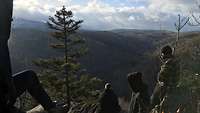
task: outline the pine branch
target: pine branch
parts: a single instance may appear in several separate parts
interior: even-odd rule
[[[62,33],[63,30],[57,26],[53,26],[55,25],[49,22],[47,22],[48,25],[50,29],[55,29],[53,30],[61,31]]]
[[[50,22],[48,23],[51,23],[55,26],[60,27],[62,29],[63,28],[63,24],[62,23],[63,19],[61,17],[58,21],[58,19],[56,20],[55,18],[51,17],[49,17]]]

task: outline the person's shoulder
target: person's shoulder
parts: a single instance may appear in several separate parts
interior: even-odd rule
[[[112,89],[110,89],[106,91],[108,92],[106,93],[114,94],[114,91]]]
[[[107,92],[109,96],[116,97],[117,97],[116,92],[115,94],[114,90],[110,89],[111,90],[107,90],[109,91]]]
[[[104,90],[102,94],[105,95],[112,94],[114,92],[110,89],[105,89],[107,90]]]
[[[100,93],[100,97],[104,97],[106,94],[106,90],[104,90]]]

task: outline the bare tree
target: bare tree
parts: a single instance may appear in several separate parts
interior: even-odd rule
[[[196,14],[192,11],[190,12],[191,14],[191,18],[188,24],[191,26],[199,26],[200,24],[200,16],[198,15],[194,15]],[[200,8],[199,0],[196,0],[196,3],[199,10]]]
[[[183,17],[182,19],[180,13],[178,16],[178,20],[175,24],[175,27],[177,31],[177,36],[175,44],[175,48],[173,49],[177,49],[176,48],[178,44],[178,42],[180,38],[180,32],[185,26],[189,21],[191,19],[188,17]],[[175,52],[175,50],[173,51]]]
[[[193,14],[192,13],[191,18],[192,18],[190,22],[189,23],[190,26],[199,26],[200,24],[200,19],[199,21],[200,16],[196,16]]]

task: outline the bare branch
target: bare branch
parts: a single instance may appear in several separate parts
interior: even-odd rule
[[[199,26],[200,24],[200,20],[197,19],[197,16],[196,18],[194,14],[192,14],[192,19],[193,19],[195,23],[192,23],[190,20],[189,25],[192,26]],[[199,16],[198,19],[199,18],[200,18]]]
[[[185,20],[185,19],[181,22],[185,22],[184,21],[186,22],[181,26],[180,25],[180,30],[189,22],[190,18],[188,17],[186,21]]]

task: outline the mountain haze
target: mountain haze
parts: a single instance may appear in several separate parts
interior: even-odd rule
[[[158,48],[161,41],[168,40],[173,40],[175,35],[173,32],[165,31],[145,30],[123,29],[118,30],[102,31],[96,31],[82,30],[77,33],[82,37],[85,38],[89,50],[87,55],[86,55],[80,59],[83,67],[89,72],[103,79],[108,82],[112,83],[115,90],[117,90],[118,94],[123,95],[127,94],[128,89],[128,85],[126,79],[127,73],[134,71],[143,71],[145,78],[144,76],[145,81],[149,84],[151,91],[153,84],[155,78],[157,70],[157,66],[153,66],[150,64],[155,64],[153,60],[149,56]],[[12,32],[12,36],[9,43],[14,73],[20,71],[24,69],[32,68],[36,69],[32,63],[32,61],[41,58],[48,58],[56,56],[62,56],[62,53],[49,47],[50,44],[56,42],[49,34],[49,30],[45,23],[39,22],[30,21],[22,19],[18,19],[14,25]]]

